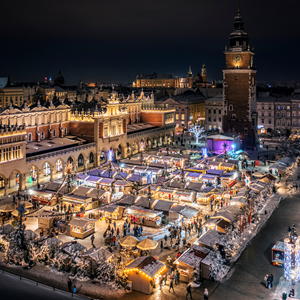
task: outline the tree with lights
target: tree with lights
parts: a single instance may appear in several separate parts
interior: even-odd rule
[[[193,133],[196,139],[196,144],[200,143],[199,142],[199,138],[205,137],[204,136],[204,134],[202,134],[206,131],[202,128],[201,127],[201,126],[195,124],[194,126],[189,129],[189,132]]]

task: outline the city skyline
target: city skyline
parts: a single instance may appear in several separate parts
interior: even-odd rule
[[[134,81],[136,75],[155,72],[160,73],[168,73],[182,77],[187,75],[189,64],[195,77],[203,63],[207,64],[208,80],[221,79],[224,66],[223,52],[228,42],[227,38],[233,29],[233,22],[236,11],[236,1],[215,1],[203,4],[194,2],[187,5],[180,1],[165,1],[158,6],[158,1],[153,1],[151,6],[141,3],[137,5],[136,1],[107,3],[101,3],[90,1],[82,5],[75,1],[72,8],[67,3],[59,4],[55,1],[50,5],[41,5],[33,0],[30,8],[27,3],[15,0],[3,5],[4,14],[1,23],[9,29],[2,33],[3,46],[0,51],[1,56],[6,58],[2,61],[1,75],[10,75],[12,81],[41,81],[46,77],[55,76],[60,68],[68,82],[89,81],[125,83]],[[256,0],[250,2],[241,1],[241,13],[244,18],[246,32],[249,34],[251,47],[255,49],[254,65],[259,69],[258,82],[267,81],[281,81],[300,80],[297,70],[300,63],[292,57],[297,57],[298,34],[291,29],[296,28],[299,22],[295,15],[299,4],[291,0],[278,11],[279,1],[266,1],[262,3]],[[18,10],[11,9],[18,6]]]

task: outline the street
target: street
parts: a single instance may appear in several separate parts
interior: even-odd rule
[[[21,300],[38,300],[42,299],[49,300],[55,300],[78,299],[89,299],[78,295],[73,295],[73,299],[71,293],[66,292],[59,290],[54,291],[51,287],[44,285],[38,285],[33,281],[22,278],[22,280],[17,276],[11,274],[5,273],[0,272],[0,285],[1,299],[5,300],[9,299],[14,300],[16,299]]]
[[[276,267],[271,264],[271,249],[277,240],[282,240],[288,236],[288,226],[295,223],[296,229],[300,228],[300,222],[299,217],[300,209],[299,192],[293,196],[282,201],[280,205],[267,222],[265,226],[253,240],[243,253],[236,263],[233,268],[231,277],[222,283],[214,290],[210,296],[209,300],[229,299],[233,300],[274,299],[282,299],[273,297],[277,288],[277,294],[280,298],[283,291],[289,292],[290,285],[287,281],[280,282],[280,278],[283,276],[283,267]],[[274,288],[269,290],[261,283],[266,274],[274,274]],[[300,286],[296,283],[296,298],[299,298],[300,292]],[[281,287],[278,288],[279,283]]]

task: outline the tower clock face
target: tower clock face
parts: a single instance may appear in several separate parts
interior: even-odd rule
[[[242,59],[241,55],[240,55],[237,54],[233,56],[233,62],[236,63],[240,63]]]

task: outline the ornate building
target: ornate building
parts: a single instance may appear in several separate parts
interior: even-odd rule
[[[180,84],[179,85],[179,80],[177,76],[174,79],[173,76],[169,74],[162,74],[160,75],[154,72],[153,74],[143,74],[139,76],[138,74],[136,77],[136,81],[132,83],[134,84],[132,86],[135,88],[178,88]]]
[[[239,134],[244,147],[249,148],[255,147],[257,142],[257,125],[256,102],[256,70],[253,65],[254,52],[250,50],[250,47],[248,35],[244,30],[244,25],[243,18],[240,14],[240,9],[239,6],[234,22],[234,31],[230,34],[229,41],[229,48],[225,47],[226,67],[223,71],[223,75],[224,83],[223,88],[224,102],[223,131]]]
[[[10,106],[0,110],[0,187],[5,192],[9,189],[17,186],[21,189],[31,186],[32,182],[38,183],[43,179],[48,181],[60,177],[65,174],[67,165],[71,164],[74,171],[81,171],[97,166],[106,161],[107,152],[112,149],[116,159],[137,153],[146,147],[148,149],[162,146],[172,139],[174,135],[174,115],[175,109],[170,108],[166,105],[155,105],[153,95],[145,96],[143,90],[139,96],[131,95],[126,98],[114,91],[108,95],[107,100],[84,102],[74,100],[65,102],[61,100],[39,102],[28,107],[26,102],[20,107]]]

